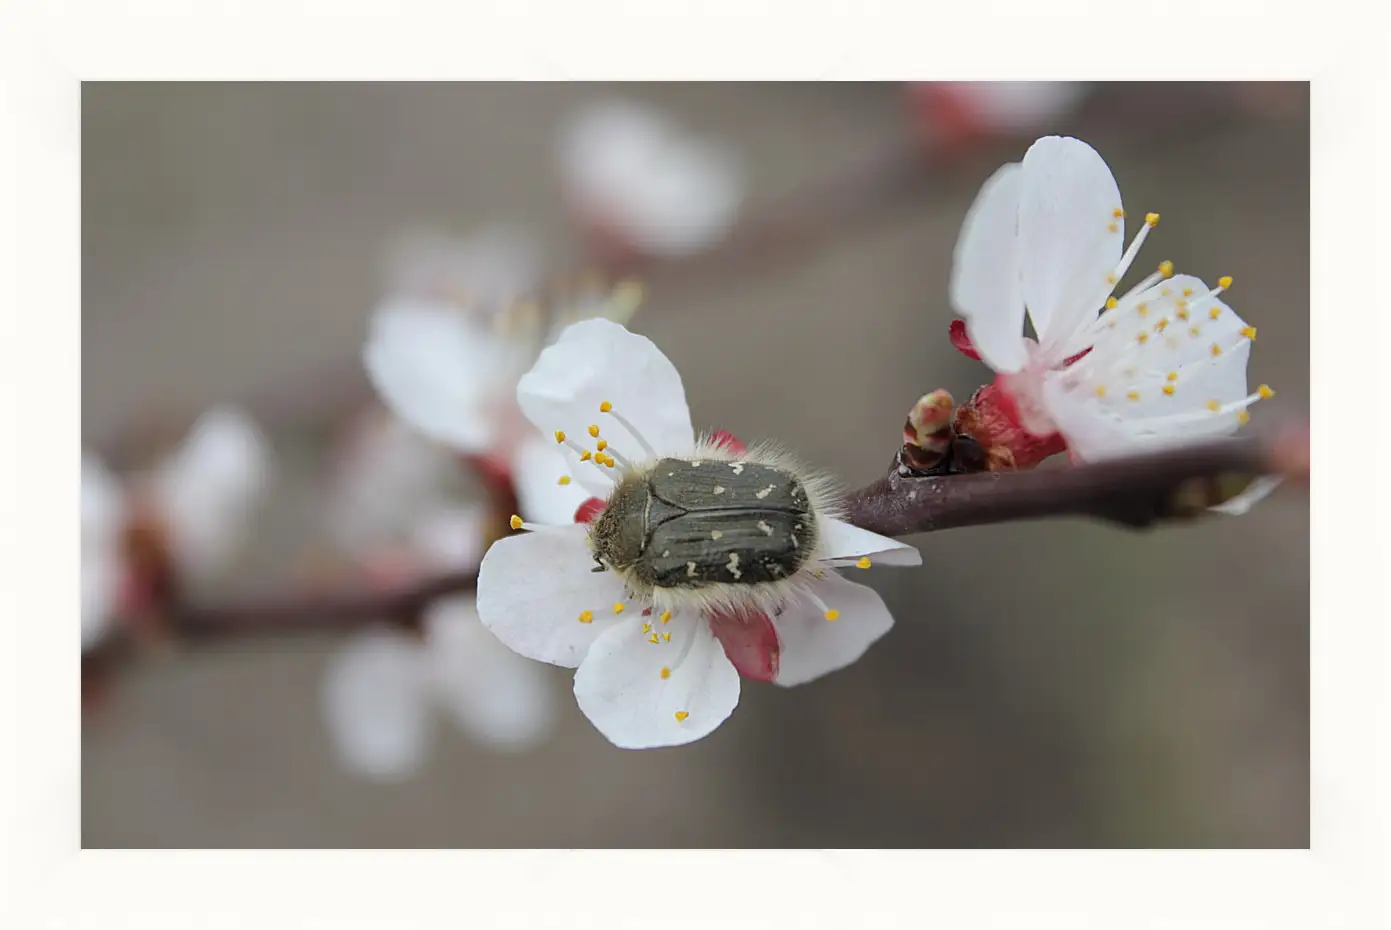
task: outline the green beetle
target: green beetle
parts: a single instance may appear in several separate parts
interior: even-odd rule
[[[757,585],[789,579],[810,560],[817,544],[816,516],[807,487],[797,475],[778,467],[749,461],[661,458],[646,468],[626,473],[609,497],[606,508],[591,526],[590,539],[598,570],[612,569],[639,586],[661,589],[696,589],[722,585]]]

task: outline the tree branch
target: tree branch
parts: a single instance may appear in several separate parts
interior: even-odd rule
[[[1274,441],[1252,436],[1184,447],[1151,454],[1072,467],[956,475],[919,476],[897,463],[887,476],[846,496],[848,519],[854,525],[884,535],[897,536],[1014,521],[1061,517],[1089,517],[1133,528],[1149,527],[1160,521],[1192,518],[1226,497],[1215,484],[1225,479],[1280,475],[1297,479],[1307,476],[1307,431],[1288,429]],[[1300,435],[1305,452],[1299,455]]]

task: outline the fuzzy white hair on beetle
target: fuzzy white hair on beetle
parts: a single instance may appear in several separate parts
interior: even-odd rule
[[[712,617],[760,618],[776,631],[779,654],[776,684],[799,684],[855,661],[893,622],[874,591],[841,578],[836,568],[921,564],[917,549],[844,523],[833,483],[769,444],[738,451],[694,433],[679,373],[654,344],[610,321],[590,320],[568,328],[518,385],[518,401],[527,418],[554,438],[570,468],[556,480],[577,483],[604,502],[603,512],[588,525],[546,526],[513,519],[513,528],[532,531],[495,542],[479,569],[478,608],[484,623],[510,648],[533,659],[578,669],[574,688],[581,708],[608,739],[626,748],[675,745],[701,738],[726,719],[737,702],[740,676],[711,629]]]

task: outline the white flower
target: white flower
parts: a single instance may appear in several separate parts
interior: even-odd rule
[[[480,624],[472,596],[462,595],[437,599],[426,609],[421,636],[382,626],[353,636],[333,659],[323,681],[322,704],[331,737],[345,765],[359,774],[377,780],[399,780],[418,772],[430,755],[436,715],[442,713],[475,742],[495,751],[521,751],[534,746],[550,734],[556,714],[554,695],[542,669],[508,651]],[[486,512],[484,508],[461,508],[432,515],[419,525],[412,541],[426,569],[465,570],[476,565],[481,554]]]
[[[387,257],[386,288],[389,303],[402,302],[444,303],[471,308],[483,314],[501,313],[540,285],[541,257],[539,244],[517,229],[494,227],[461,238],[434,231],[404,235],[390,250]]]
[[[489,320],[444,303],[412,304],[387,304],[375,314],[364,352],[365,368],[383,400],[396,415],[429,438],[470,456],[492,456],[520,475],[518,491],[529,520],[568,520],[587,495],[578,487],[555,484],[564,461],[550,445],[539,441],[516,407],[516,385],[550,336],[536,304],[522,304]],[[631,317],[641,299],[638,288],[622,284],[611,292],[579,298],[558,312],[556,327],[575,319],[601,316],[622,321]],[[526,478],[545,473],[544,486],[533,486]]]
[[[170,532],[170,544],[180,573],[200,582],[221,570],[244,542],[252,506],[264,492],[270,477],[270,455],[268,443],[254,422],[243,411],[230,407],[219,407],[202,414],[180,447],[146,479],[146,486]]]
[[[562,180],[583,214],[645,252],[666,256],[685,255],[706,247],[724,235],[733,222],[742,194],[742,178],[734,157],[724,147],[693,137],[658,111],[624,101],[609,101],[589,106],[578,113],[563,131],[559,151]]]
[[[100,641],[118,609],[124,570],[120,549],[120,537],[125,521],[125,500],[119,483],[95,456],[83,455],[80,496],[81,512],[81,557],[80,580],[82,646],[84,651]]]
[[[1247,420],[1246,407],[1273,392],[1264,386],[1248,394],[1245,370],[1255,332],[1219,297],[1232,281],[1223,277],[1214,289],[1192,275],[1174,275],[1169,261],[1118,299],[1110,296],[1160,217],[1148,213],[1128,247],[1123,248],[1125,215],[1117,186],[1105,162],[1089,145],[1072,138],[1045,137],[1032,144],[1021,163],[1006,164],[986,182],[967,215],[955,251],[950,293],[954,308],[967,322],[971,343],[1016,400],[1023,425],[1037,435],[1061,432],[1075,458],[1092,461],[1229,433]],[[1026,308],[1038,340],[1022,335]]]
[[[406,540],[422,518],[447,506],[453,490],[463,482],[457,455],[382,408],[375,408],[365,413],[340,453],[326,501],[328,529],[333,539],[344,552],[358,556]]]
[[[479,569],[478,604],[483,621],[506,645],[528,658],[578,669],[573,686],[580,709],[610,741],[625,749],[677,745],[705,737],[730,715],[739,698],[739,673],[723,645],[730,626],[743,631],[771,623],[777,651],[769,677],[784,686],[805,682],[851,663],[891,627],[892,617],[874,590],[841,578],[835,566],[916,565],[921,561],[916,549],[836,520],[815,481],[800,474],[813,504],[815,549],[790,579],[759,585],[720,585],[718,591],[702,588],[632,590],[617,569],[598,570],[586,525],[539,527],[493,544]],[[750,464],[785,464],[761,452],[731,453],[696,439],[680,377],[670,361],[648,340],[608,321],[594,320],[573,325],[545,352],[519,386],[518,399],[527,417],[566,447],[576,481],[601,498],[609,498],[615,481],[664,457],[684,458],[737,475]],[[614,428],[588,450],[570,437],[596,437],[601,420]]]
[[[117,612],[129,576],[121,541],[133,509],[148,508],[159,525],[166,529],[170,559],[181,580],[203,581],[225,566],[245,537],[254,503],[265,488],[271,468],[268,446],[252,420],[235,408],[215,408],[203,414],[180,446],[153,470],[135,479],[133,491],[123,487],[95,456],[84,455],[82,473],[82,559],[81,574],[83,649],[92,647],[104,636]]]

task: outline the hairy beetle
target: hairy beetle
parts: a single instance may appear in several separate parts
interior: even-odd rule
[[[789,579],[810,560],[816,547],[817,520],[808,490],[800,478],[785,469],[750,461],[662,458],[644,469],[626,474],[609,497],[607,507],[591,526],[591,544],[596,560],[646,588],[691,589],[722,585],[755,585]]]

